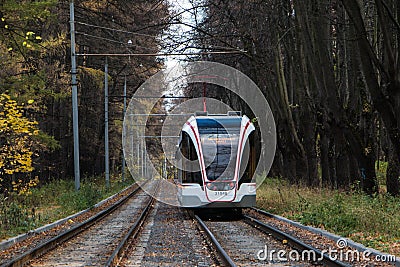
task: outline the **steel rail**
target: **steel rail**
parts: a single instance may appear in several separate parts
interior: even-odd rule
[[[255,211],[255,212],[264,216],[288,223],[294,226],[294,227],[298,227],[307,231],[310,231],[316,234],[319,234],[335,241],[336,241],[343,237],[338,236],[334,234],[331,234],[322,230],[314,228],[310,226],[306,226],[302,225],[299,223],[291,221],[285,218],[281,217],[260,209],[252,207],[253,208],[248,208],[251,210]],[[380,256],[392,256],[394,255],[390,255],[374,250],[372,250],[366,247],[351,240],[348,240],[348,245],[353,248],[361,252],[367,251],[367,250],[371,251],[371,255]],[[395,265],[400,267],[400,259],[399,259],[392,261],[387,261]]]
[[[194,215],[194,219],[196,220],[198,224],[201,228],[206,234],[211,241],[216,250],[223,261],[227,266],[236,267],[236,265],[230,257],[223,248],[214,235],[206,225],[201,219],[201,218],[196,215]]]
[[[351,267],[352,265],[343,262],[336,259],[330,258],[328,254],[324,253],[318,249],[313,247],[294,237],[276,228],[262,222],[255,218],[251,217],[247,215],[243,215],[243,219],[246,223],[267,234],[270,234],[277,239],[282,241],[286,240],[289,245],[294,248],[300,251],[305,251],[305,250],[314,252],[316,256],[315,259],[322,260],[318,263],[322,263],[326,266],[343,267]]]
[[[250,208],[249,209],[254,211],[258,213],[266,216],[272,218],[274,217],[274,215],[268,212],[257,208],[252,207]]]
[[[122,198],[106,209],[101,211],[95,215],[85,221],[58,235],[43,243],[38,246],[7,262],[1,265],[1,267],[7,267],[11,266],[14,267],[19,266],[17,267],[23,266],[30,261],[54,249],[61,244],[76,236],[90,227],[111,213],[122,205],[130,198],[136,194],[141,188],[136,182],[135,184],[133,184],[137,186],[131,193],[126,196]]]
[[[146,206],[142,212],[141,213],[139,217],[134,223],[120,242],[114,251],[105,265],[106,266],[119,266],[120,260],[124,257],[126,250],[126,249],[129,244],[129,240],[136,238],[140,231],[140,229],[146,220],[150,212],[152,207],[155,200],[156,199],[151,196],[150,195],[150,199],[147,203]],[[159,188],[160,184],[159,182],[156,186],[155,191],[155,195]]]

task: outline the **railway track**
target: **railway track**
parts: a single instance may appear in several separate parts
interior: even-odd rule
[[[52,238],[44,243],[1,265],[2,266],[64,266],[68,265],[81,266],[112,266],[118,262],[118,258],[122,255],[126,243],[130,236],[134,236],[145,219],[153,202],[153,198],[149,196],[138,186],[135,190],[112,205],[89,219],[62,233]],[[157,183],[146,183],[147,191],[157,190]]]
[[[256,208],[251,208],[246,210],[244,220],[249,224],[260,229],[262,231],[275,236],[280,240],[284,240],[300,251],[309,251],[315,254],[319,263],[334,266],[400,266],[400,261],[393,255],[386,254],[366,247],[347,239],[313,227],[305,226],[287,219]],[[336,259],[333,263],[331,258]],[[322,257],[321,252],[324,252]]]
[[[197,222],[202,230],[207,236],[210,239],[211,243],[215,249],[221,261],[221,263],[227,266],[236,266],[235,262],[232,259],[225,250],[215,236],[212,231],[211,231],[200,217],[194,214],[194,218]]]
[[[139,233],[141,228],[145,222],[155,201],[156,200],[151,196],[148,202],[138,218],[133,225],[132,225],[116,247],[106,263],[106,266],[119,266],[120,262],[126,254],[126,249],[130,243],[128,242],[132,239],[136,238]],[[157,194],[160,184],[158,183],[154,191],[154,194]]]
[[[300,252],[304,251],[308,251],[311,258],[318,259],[318,263],[326,266],[343,267],[348,267],[353,266],[348,264],[332,258],[327,254],[316,248],[305,243],[299,239],[289,234],[282,231],[277,228],[262,222],[255,218],[247,215],[243,215],[244,217],[244,221],[248,224],[258,229],[264,233],[269,234],[273,236],[277,239],[288,244],[293,248]]]
[[[262,222],[250,216],[246,215],[238,220],[230,220],[226,221],[216,220],[211,220],[205,221],[195,214],[194,218],[201,229],[207,236],[210,242],[214,247],[221,265],[226,266],[262,266],[266,264],[274,264],[274,266],[307,266],[314,265],[335,266],[353,266],[346,263],[331,258],[317,249],[292,236]],[[307,251],[305,257],[301,257],[303,251]],[[278,254],[279,251],[285,251],[286,254]],[[265,234],[260,236],[260,231]]]
[[[195,223],[187,213],[185,209],[173,206],[157,201],[154,206],[142,228],[137,238],[133,239],[125,255],[119,265],[129,267],[178,266],[197,266],[201,267],[212,266],[218,266],[214,260],[207,243],[199,232]],[[164,199],[176,198],[176,194],[168,190],[161,183],[159,196]]]
[[[355,266],[330,258],[327,254],[321,254],[321,246],[319,249],[300,241],[291,230],[278,227],[268,221],[269,214],[258,210],[246,211],[245,215],[232,219],[219,215],[219,219],[195,215],[191,212],[187,213],[185,209],[169,206],[163,203],[157,202],[140,189],[137,189],[111,207],[72,229],[67,233],[62,234],[52,239],[48,242],[1,266],[20,266],[24,265],[35,266],[121,266],[135,267],[140,266],[178,266],[263,266],[267,265],[280,266],[308,266],[312,265],[335,266]],[[279,251],[296,251],[297,255],[301,255],[305,251],[315,253],[315,258],[307,259],[301,258],[293,260],[287,253],[283,259],[278,256]],[[153,183],[144,191],[149,192],[156,192],[159,184]],[[153,194],[172,194],[164,190]],[[274,250],[275,254],[267,254]]]

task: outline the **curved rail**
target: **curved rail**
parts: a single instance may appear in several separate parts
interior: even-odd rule
[[[138,234],[148,215],[155,200],[156,199],[150,196],[150,199],[141,213],[139,217],[135,222],[130,228],[110,257],[105,266],[119,266],[119,261],[123,258],[125,254],[126,248],[129,244],[129,240],[136,237]],[[156,187],[155,192],[159,191],[159,187],[160,183],[158,183]]]
[[[318,259],[322,259],[321,261],[325,266],[346,267],[351,267],[352,265],[330,258],[327,253],[322,253],[320,250],[313,247],[290,235],[284,232],[283,232],[276,228],[262,222],[254,218],[247,215],[243,215],[244,221],[250,225],[256,228],[265,233],[270,234],[279,240],[287,240],[288,244],[292,247],[300,251],[308,250],[314,252]]]
[[[87,220],[58,235],[34,248],[13,259],[12,260],[1,265],[1,267],[18,266],[22,266],[28,262],[44,254],[77,235],[96,223],[111,213],[126,202],[130,198],[138,192],[141,188],[136,183],[137,187],[131,193],[125,196],[104,210],[101,211]]]
[[[214,235],[206,225],[201,218],[196,215],[194,215],[194,218],[198,223],[201,228],[206,234],[208,236],[219,255],[220,257],[227,266],[236,267],[236,265],[223,248]]]

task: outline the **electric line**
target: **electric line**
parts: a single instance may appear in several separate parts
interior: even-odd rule
[[[233,50],[231,51],[216,51],[202,52],[194,53],[196,52],[190,53],[125,53],[127,54],[121,53],[79,53],[75,55],[79,56],[104,56],[109,57],[140,56],[196,56],[200,55],[217,54],[243,54],[248,52],[241,50]]]
[[[103,37],[93,35],[81,32],[77,32],[76,30],[76,34],[77,34],[93,38],[102,40],[115,43],[122,44],[126,44],[120,41],[110,39]]]
[[[141,36],[151,38],[157,38],[157,36],[150,35],[141,33],[128,31],[119,29],[111,28],[103,26],[95,25],[90,24],[82,22],[75,22],[78,24],[90,27],[98,28],[108,30],[124,33],[132,34]]]
[[[155,49],[154,48],[141,46],[139,45],[132,45],[132,47],[127,46],[127,44],[123,42],[116,40],[111,39],[99,36],[94,35],[81,32],[76,32],[76,34],[77,34],[88,37],[93,38],[110,42],[116,43],[122,45],[123,45],[128,49],[135,48],[139,48],[146,49],[151,51]]]
[[[77,24],[83,25],[85,26],[103,29],[119,32],[124,33],[137,35],[155,39],[160,38],[160,36],[156,36],[129,31],[118,29],[102,26],[90,24],[82,22],[74,22]],[[123,42],[114,40],[89,34],[84,33],[80,32],[75,32],[78,34],[98,39],[103,39],[103,40],[121,44],[126,44]],[[171,39],[172,42],[175,42],[174,37],[178,36],[179,35],[168,34],[167,32],[167,38]],[[188,26],[192,28],[195,28],[195,26],[188,24],[180,22],[177,24],[182,24],[186,26]],[[235,48],[231,47],[224,47],[220,46],[220,49],[224,49],[231,50]],[[149,49],[146,47],[135,45],[135,47],[140,47],[145,49]],[[189,40],[179,42],[182,44],[187,43]]]

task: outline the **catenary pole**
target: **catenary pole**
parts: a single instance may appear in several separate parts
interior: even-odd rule
[[[127,93],[127,82],[126,77],[125,75],[124,82],[124,91],[123,95],[124,99],[123,112],[123,120],[125,117],[127,101],[126,97]],[[123,151],[122,152],[122,181],[126,180],[125,179],[125,159]]]
[[[107,56],[106,59],[105,66],[104,91],[105,97],[104,101],[105,113],[105,128],[104,132],[105,136],[105,173],[106,187],[109,188],[110,186],[110,182],[109,161],[109,137],[108,112],[108,65]]]
[[[72,0],[70,3],[70,26],[71,48],[71,74],[72,96],[73,120],[73,129],[74,151],[74,166],[75,186],[75,190],[80,190],[80,177],[79,154],[79,138],[78,115],[78,102],[77,93],[77,67],[76,62],[75,39],[75,31],[74,8],[74,3]]]

